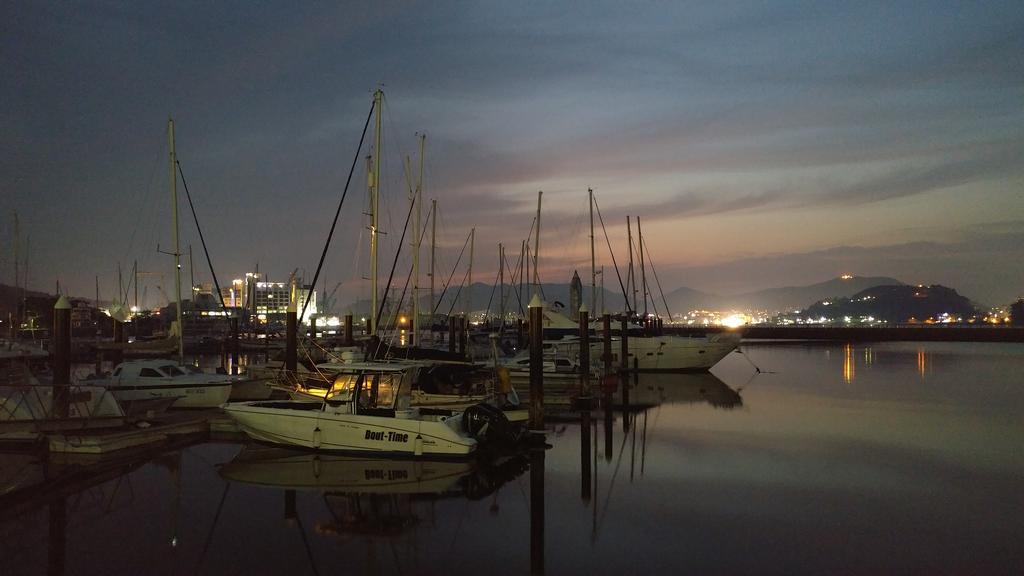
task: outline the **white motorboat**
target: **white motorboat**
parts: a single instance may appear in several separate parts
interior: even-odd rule
[[[472,406],[462,413],[452,411],[413,407],[411,393],[412,383],[421,367],[414,364],[385,364],[381,363],[338,375],[322,401],[271,401],[226,404],[223,408],[240,426],[243,431],[256,440],[317,450],[421,456],[466,456],[476,450],[479,436],[496,434],[509,430],[508,420],[498,408],[483,404]]]
[[[740,345],[740,333],[713,333],[702,337],[698,336],[690,337],[673,335],[651,336],[629,336],[627,341],[628,353],[628,365],[631,370],[634,366],[634,358],[639,371],[706,372]],[[618,365],[621,348],[621,337],[612,337],[613,365]],[[595,342],[591,340],[591,358],[600,358],[603,346],[601,341]]]
[[[630,335],[627,340],[629,369],[634,369],[634,358],[637,368],[642,371],[689,372],[706,372],[740,345],[740,333],[712,333],[705,336],[692,337],[671,335],[654,336]],[[562,359],[562,371],[569,371],[578,359],[580,342],[578,337],[570,336],[561,339],[544,341],[545,358]],[[591,367],[600,367],[603,344],[600,333],[590,338],[590,349]],[[612,365],[615,370],[620,366],[621,336],[612,336]],[[528,357],[524,366],[528,368]]]
[[[154,360],[134,360],[126,361],[118,365],[109,377],[91,379],[89,383],[107,387],[118,401],[124,402],[155,398],[177,398],[172,405],[173,408],[207,408],[220,406],[228,400],[236,377],[220,374],[208,374],[193,366],[176,365],[173,361],[163,359]]]

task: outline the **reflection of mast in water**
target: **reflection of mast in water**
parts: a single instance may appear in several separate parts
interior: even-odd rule
[[[544,574],[544,553],[545,537],[544,533],[545,511],[545,501],[544,497],[545,485],[545,446],[541,444],[532,447],[530,451],[530,556],[531,574]]]
[[[854,348],[852,344],[848,343],[844,347],[843,374],[843,379],[846,384],[851,384],[855,377],[855,367]]]

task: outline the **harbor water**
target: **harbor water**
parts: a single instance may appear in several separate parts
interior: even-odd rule
[[[705,375],[644,374],[631,381],[628,400],[617,395],[611,420],[600,412],[551,415],[547,422],[547,449],[480,462],[401,461],[322,455],[277,449],[227,436],[180,446],[141,460],[115,457],[92,468],[101,472],[74,478],[42,492],[31,489],[55,469],[76,464],[28,453],[4,453],[0,462],[5,508],[0,511],[0,574],[491,574],[1020,574],[1024,569],[1024,346],[1017,344],[903,343],[847,345],[794,343],[746,344]]]

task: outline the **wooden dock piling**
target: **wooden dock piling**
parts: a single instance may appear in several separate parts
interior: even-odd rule
[[[539,297],[536,293],[529,304],[529,336],[530,358],[530,403],[529,426],[531,433],[535,435],[544,435],[543,370],[543,312],[544,306]]]
[[[53,372],[53,401],[52,414],[54,418],[67,418],[69,414],[70,357],[71,339],[71,307],[69,302],[62,294],[54,305],[54,335],[52,360],[51,368]]]

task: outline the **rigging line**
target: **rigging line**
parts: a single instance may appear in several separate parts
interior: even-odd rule
[[[179,160],[175,159],[175,163],[179,173],[197,229],[201,242],[216,289],[222,307],[222,311],[227,312],[222,292],[216,275],[213,266],[198,219]],[[191,297],[190,299],[194,300],[195,296],[194,291],[194,286],[190,288]]]
[[[367,116],[357,149],[355,153],[342,195],[336,210],[335,216],[323,250],[310,288],[300,313],[299,318],[303,318],[311,297],[315,291],[315,287],[323,266],[336,226],[342,207],[346,197],[356,165],[360,157],[361,148],[364,142],[367,130],[374,111],[375,105],[371,104],[370,112]]]
[[[469,270],[467,269],[459,286],[459,288],[452,300],[452,304],[449,309],[447,315],[450,317],[453,310],[458,301],[461,291],[465,284],[468,278]]]
[[[164,152],[166,148],[166,139],[163,139],[163,142],[151,168],[149,178],[146,187],[147,194],[152,188],[152,184],[159,165],[161,160],[164,156]],[[135,222],[129,241],[122,260],[126,260],[133,247],[136,234],[143,219],[139,218]],[[143,206],[148,206],[152,209],[157,203],[147,203]],[[135,200],[140,199],[137,193]]]
[[[519,289],[519,268],[523,258],[523,254],[520,253],[516,266],[513,270],[512,278],[510,281],[515,292],[520,314],[521,316],[523,313],[523,301],[521,292]],[[507,257],[505,262],[508,263]]]
[[[596,197],[594,197],[594,205],[597,211],[598,215],[606,241],[619,284],[625,298],[626,310],[630,315],[634,312],[631,308],[625,286],[618,268],[615,256],[611,246],[610,240],[608,236],[603,217],[599,208]]]
[[[469,237],[468,234],[457,260],[448,279],[442,287],[442,291],[431,313],[432,315],[435,314],[441,303],[455,273],[467,246],[469,242]]]
[[[410,265],[409,275],[408,273],[397,307],[395,307],[394,312],[388,325],[395,327],[397,327],[397,318],[400,310],[404,302],[408,287],[412,274],[412,269]],[[392,347],[395,340],[398,336],[398,330],[392,329],[390,338],[388,340],[387,349],[384,355],[387,355]],[[383,344],[382,340],[378,339],[377,346],[374,352],[374,358],[377,358],[380,348]]]
[[[517,275],[518,269],[513,269],[507,264],[509,263],[507,257],[503,255],[502,258],[506,268],[510,270],[510,275],[508,282],[510,285],[511,289],[509,293],[505,294],[502,304],[507,305],[508,301],[512,296],[512,291],[515,291],[516,298],[519,299],[519,296],[517,280]],[[521,300],[519,302],[521,306]]]
[[[411,201],[405,222],[395,255],[389,277],[385,287],[385,291],[378,310],[376,314],[376,320],[373,326],[379,327],[380,319],[387,301],[390,290],[391,284],[401,251],[404,242],[415,203],[415,201]]]
[[[650,266],[653,273],[666,310],[666,314],[671,322],[672,316],[670,312],[668,304],[664,294],[654,265],[653,260],[650,255],[649,249],[646,244],[643,249],[646,253],[648,258],[648,263]]]
[[[496,273],[495,280],[491,290],[487,306],[485,312],[485,318],[489,317],[491,302],[492,304],[494,294],[497,288],[500,276],[500,271]]]

